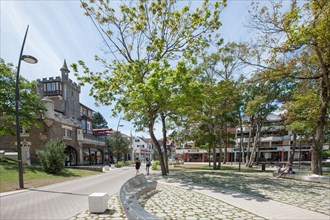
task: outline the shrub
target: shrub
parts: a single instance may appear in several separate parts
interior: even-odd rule
[[[159,165],[160,165],[160,161],[156,160],[152,162],[152,170],[157,170]]]
[[[119,168],[125,166],[125,162],[123,161],[117,161],[115,165],[115,167]]]
[[[326,159],[330,158],[330,150],[323,150],[321,154],[322,158],[322,159]]]
[[[48,173],[55,174],[59,174],[64,168],[64,164],[66,160],[65,149],[66,148],[65,144],[64,144],[58,140],[51,140],[45,144],[45,147],[44,152],[40,152],[39,154],[41,165],[44,171]]]

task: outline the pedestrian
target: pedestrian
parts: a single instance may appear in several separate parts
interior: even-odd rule
[[[139,168],[140,170],[141,163],[138,157],[136,157],[135,164],[136,172],[136,176],[139,172]]]
[[[276,177],[280,178],[281,177],[285,174],[291,174],[293,173],[292,166],[290,163],[287,163],[285,167],[281,169],[279,169],[279,171],[280,175]]]
[[[147,158],[146,159],[146,167],[147,175],[149,175],[149,172],[151,164],[150,160]]]

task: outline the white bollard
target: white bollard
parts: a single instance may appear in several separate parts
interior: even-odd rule
[[[105,211],[108,207],[108,194],[106,193],[94,193],[88,196],[89,203],[89,211],[92,213],[104,213]]]
[[[102,172],[110,172],[110,167],[109,166],[105,166],[102,168]]]

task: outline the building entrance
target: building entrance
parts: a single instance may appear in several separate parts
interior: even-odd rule
[[[65,166],[73,166],[77,165],[77,153],[76,149],[70,146],[67,146],[65,150],[66,158]]]

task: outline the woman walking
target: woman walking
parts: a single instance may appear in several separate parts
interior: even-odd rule
[[[136,175],[139,173],[139,168],[140,170],[141,163],[138,157],[137,157],[135,161]]]
[[[147,175],[149,175],[149,172],[151,164],[150,160],[147,158],[146,159],[146,167]]]

